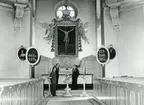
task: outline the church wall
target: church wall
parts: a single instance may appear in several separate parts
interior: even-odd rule
[[[88,44],[83,41],[82,40],[82,44],[83,52],[81,52],[79,53],[79,57],[81,58],[91,55],[96,55],[96,40],[95,25],[95,5],[94,1],[88,0],[90,1],[77,0],[73,0],[73,2],[77,3],[77,8],[78,6],[79,13],[78,17],[84,22],[87,22],[94,23],[93,25],[89,26],[88,31],[88,33],[86,34],[88,38],[90,43]]]
[[[17,54],[18,48],[22,45],[27,48],[29,43],[29,20],[30,20],[29,16],[29,12],[27,11],[26,11],[22,20],[22,30],[20,35],[16,35],[14,32],[14,10],[12,8],[8,8],[6,7],[0,6],[0,59],[1,57],[0,64],[0,78],[29,78],[29,67],[26,61],[22,61],[18,59]]]
[[[144,43],[144,23],[144,17],[143,6],[138,6],[138,7],[130,9],[131,10],[121,11],[120,13],[121,31],[120,35],[119,36],[119,51],[118,49],[119,57],[119,69],[120,75],[130,75],[138,77],[139,76],[144,76],[144,63],[143,65],[144,59],[144,47],[143,49]]]
[[[47,74],[51,72],[52,65],[51,64],[52,60],[51,59],[47,57],[41,56],[40,61],[35,67],[35,78],[41,78],[42,73],[43,74]]]
[[[105,30],[104,28],[105,40],[105,46],[108,48],[111,44],[117,51],[118,49],[118,34],[119,36],[118,32],[114,31],[113,28],[112,23],[109,12],[107,9],[104,14],[104,24]],[[119,53],[117,53],[115,58],[111,60],[106,64],[105,69],[106,77],[110,77],[117,76],[119,75],[118,60],[119,55],[117,54]]]
[[[36,18],[36,30],[35,41],[35,45],[40,52],[41,55],[52,58],[54,57],[54,53],[52,52],[51,51],[51,41],[50,44],[46,44],[48,43],[43,39],[45,33],[45,29],[40,26],[39,23],[41,23],[46,22],[51,23],[51,21],[54,17],[54,8],[53,8],[55,4],[52,3],[56,0],[38,0],[37,3]]]
[[[143,16],[144,18],[143,7],[141,6],[136,6],[138,7],[133,7],[130,9],[121,9],[120,12],[120,18],[119,16],[120,22],[120,31],[117,31],[113,30],[113,28],[109,11],[105,11],[105,21],[104,19],[105,25],[105,38],[106,46],[108,46],[111,44],[114,46],[117,52],[117,54],[115,58],[109,62],[106,66],[106,77],[110,77],[120,75],[126,75],[131,76],[140,77],[144,76],[144,66],[143,64],[144,60],[144,56],[143,54],[144,50],[143,48],[144,44],[143,40],[144,38],[143,34],[144,34],[143,30],[144,28],[144,21]]]

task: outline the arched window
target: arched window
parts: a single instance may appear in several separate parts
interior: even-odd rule
[[[64,6],[61,6],[57,9],[56,14],[57,17],[60,18],[61,18],[65,15],[70,16],[72,18],[76,17],[76,14],[74,8],[70,7],[72,6],[68,6],[62,5]]]

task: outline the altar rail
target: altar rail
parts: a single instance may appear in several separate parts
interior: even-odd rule
[[[94,85],[95,95],[96,97],[107,105],[144,105],[144,78],[130,78],[126,77],[128,78],[106,78],[102,79],[98,78],[94,79]]]
[[[42,99],[43,95],[43,79],[18,79],[20,80],[16,79],[0,79],[0,105],[35,105],[38,101]]]

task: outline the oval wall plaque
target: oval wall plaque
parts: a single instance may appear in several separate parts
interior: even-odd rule
[[[23,61],[26,60],[26,51],[27,51],[25,47],[21,46],[19,49],[17,55],[18,53],[18,58]]]
[[[39,53],[36,48],[32,47],[30,47],[27,51],[26,55],[26,59],[31,66],[32,64],[32,66],[37,64],[39,61],[40,57]]]
[[[109,56],[109,51],[105,46],[101,46],[97,51],[96,57],[98,62],[98,63],[103,64],[107,64],[109,62],[110,54]]]
[[[116,51],[114,47],[112,46],[111,45],[108,49],[110,54],[110,59],[114,59],[116,55]]]

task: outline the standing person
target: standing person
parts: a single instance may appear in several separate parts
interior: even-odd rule
[[[59,70],[60,64],[58,63],[57,62],[55,66],[56,70],[56,91],[58,89],[58,85],[59,77]]]
[[[77,65],[74,65],[74,68],[72,70],[72,89],[77,89],[78,88],[77,83],[77,79],[79,75],[79,71]]]
[[[50,74],[51,80],[51,92],[52,96],[56,96],[56,88],[57,84],[56,86],[57,81],[56,68],[54,66]]]

